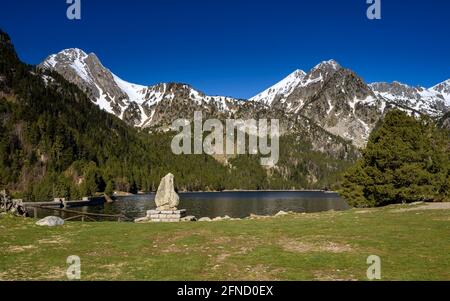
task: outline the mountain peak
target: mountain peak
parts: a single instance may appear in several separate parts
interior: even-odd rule
[[[66,48],[68,49],[64,49],[57,54],[67,54],[69,55],[74,54],[80,56],[87,56],[87,54],[84,50],[77,48]]]
[[[298,69],[296,70],[289,75],[288,77],[304,77],[306,74],[306,72],[300,69]]]
[[[82,49],[76,48],[67,48],[69,49],[65,49],[56,54],[56,56],[62,57],[65,58],[70,61],[73,62],[77,60],[83,61],[84,60],[88,57],[90,56],[94,56],[97,57],[93,53],[89,55],[84,51]]]
[[[47,68],[55,68],[57,63],[75,64],[79,65],[83,65],[85,60],[90,56],[82,50],[77,48],[69,48],[67,49],[62,50],[56,54],[53,54],[48,57],[47,58],[41,65]]]
[[[341,66],[338,62],[333,59],[331,59],[329,60],[323,61],[314,67],[313,70],[320,69],[332,69],[337,70],[341,68]]]
[[[450,107],[450,79],[449,79],[429,89],[431,90],[441,94],[442,95],[447,106]]]
[[[430,115],[439,115],[446,110],[443,106],[449,106],[450,100],[450,94],[445,94],[445,88],[448,87],[450,93],[450,86],[446,86],[441,84],[429,89],[418,86],[411,86],[394,80],[392,83],[380,82],[370,84],[369,86],[375,94],[378,97],[400,105],[404,107],[408,107],[417,111]]]
[[[0,29],[0,43],[6,43],[11,44],[11,41],[9,35],[7,33]]]
[[[440,88],[438,87],[443,87],[447,86],[450,87],[450,79],[446,80],[432,87],[431,89]]]
[[[9,35],[0,29],[0,70],[4,70],[12,68],[12,67],[18,63],[19,63],[19,59],[15,50],[14,46],[11,41]]]
[[[409,87],[409,86],[405,84],[398,81],[393,81],[392,84],[395,85],[407,87]]]
[[[279,82],[252,98],[250,99],[251,101],[262,102],[270,105],[278,96],[282,95],[286,98],[295,88],[295,87],[299,85],[306,75],[306,74],[303,70],[297,69]]]

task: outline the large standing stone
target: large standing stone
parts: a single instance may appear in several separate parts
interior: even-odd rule
[[[174,175],[170,173],[162,179],[160,184],[155,198],[155,202],[158,210],[163,211],[168,210],[175,211],[180,202],[179,197],[174,188]]]

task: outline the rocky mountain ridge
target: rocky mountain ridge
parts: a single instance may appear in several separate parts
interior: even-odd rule
[[[450,79],[431,88],[411,87],[397,82],[368,84],[352,70],[344,68],[334,60],[323,61],[308,72],[297,70],[278,83],[248,100],[243,100],[222,96],[209,96],[186,84],[174,83],[162,83],[151,86],[136,85],[123,80],[104,67],[95,54],[87,54],[79,49],[66,49],[57,54],[49,56],[38,68],[56,71],[69,81],[80,87],[102,109],[119,117],[130,125],[145,129],[157,129],[166,128],[177,118],[192,118],[194,111],[203,110],[205,117],[230,118],[281,118],[284,133],[289,133],[300,123],[305,130],[312,122],[331,135],[341,137],[359,147],[364,146],[373,128],[389,109],[398,108],[414,114],[424,114],[436,117],[443,116],[450,109]]]
[[[77,85],[102,109],[117,116],[133,126],[145,128],[155,126],[160,122],[168,120],[161,113],[168,113],[165,107],[177,102],[186,103],[193,107],[203,107],[212,111],[229,112],[241,101],[230,97],[216,96],[208,96],[186,84],[174,83],[163,83],[150,86],[144,86],[130,83],[122,79],[103,66],[95,54],[87,54],[79,49],[67,49],[50,56],[37,67],[41,69],[49,69],[57,72],[69,81]]]

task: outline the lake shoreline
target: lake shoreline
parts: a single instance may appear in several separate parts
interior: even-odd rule
[[[211,191],[178,191],[177,193],[181,194],[194,193],[222,193],[226,192],[227,193],[234,192],[238,193],[247,192],[290,192],[296,193],[309,192],[319,192],[333,194],[338,194],[338,192],[337,191],[329,190],[324,190],[316,189],[318,190],[311,189],[309,190],[233,190]],[[121,192],[117,194],[115,193],[114,192],[113,196],[120,197],[135,196],[146,195],[156,194],[156,190],[155,192],[143,192],[135,194],[129,193],[125,193]]]
[[[334,210],[338,211],[350,209],[349,205],[336,192],[327,192],[319,190],[289,191],[276,190],[264,191],[251,190],[239,191],[209,192],[179,192],[180,202],[179,208],[187,210],[189,216],[200,218],[207,217],[213,219],[218,217],[245,218],[252,215],[267,216],[273,216],[281,211],[288,212],[307,213]],[[114,202],[81,207],[71,206],[75,210],[87,213],[114,216],[123,215],[133,220],[147,216],[147,212],[156,208],[155,199],[156,193],[142,194],[114,196]],[[43,208],[33,211],[33,216],[55,215],[65,219],[77,215],[73,212],[57,212]]]
[[[200,218],[205,217],[214,218],[224,216],[228,216],[232,218],[243,218],[253,215],[258,215],[273,216],[281,211],[290,212],[316,212],[332,210],[345,210],[349,209],[349,205],[334,192],[327,192],[319,190],[290,191],[280,190],[269,190],[265,191],[251,190],[244,190],[240,191],[232,190],[233,191],[210,192],[179,192],[180,202],[179,208],[187,210],[188,215]],[[140,218],[146,215],[147,211],[156,208],[154,200],[156,194],[154,193],[120,197],[116,197],[117,201],[106,208],[95,208],[92,210],[99,210],[99,213],[106,213],[102,210],[108,210],[107,213],[120,214],[124,214],[133,218]]]

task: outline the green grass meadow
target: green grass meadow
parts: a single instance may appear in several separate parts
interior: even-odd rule
[[[382,209],[352,210],[344,212],[329,212],[313,214],[292,214],[285,216],[253,220],[164,224],[143,224],[107,222],[95,223],[67,222],[63,227],[49,228],[36,226],[34,219],[25,219],[4,215],[0,216],[0,280],[66,280],[67,257],[73,255],[79,256],[81,260],[81,280],[367,280],[367,256],[376,255],[381,258],[382,280],[450,280],[450,210],[401,210],[402,206],[390,206]]]

